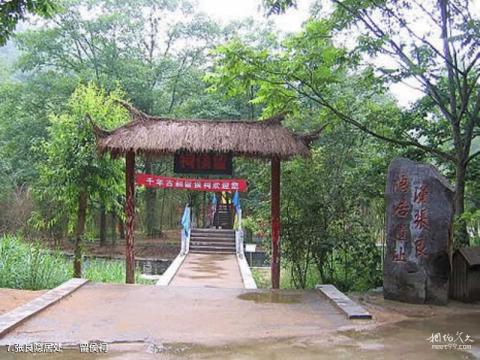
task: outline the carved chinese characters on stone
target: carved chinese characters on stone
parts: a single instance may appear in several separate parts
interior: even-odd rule
[[[397,224],[394,229],[395,247],[395,251],[393,255],[393,261],[406,261],[406,248],[408,237],[408,230],[406,224]]]
[[[416,229],[428,229],[429,225],[427,211],[425,208],[421,208],[415,212],[414,219],[414,225]]]
[[[420,237],[415,240],[415,254],[417,257],[420,256],[425,256],[425,241],[423,237]]]
[[[420,187],[415,189],[414,202],[420,204],[426,204],[428,199],[428,187],[425,183],[420,186]]]
[[[393,237],[395,241],[395,248],[391,259],[396,262],[405,262],[407,258],[409,250],[408,243],[409,233],[406,221],[410,211],[410,206],[407,199],[407,195],[409,188],[409,180],[405,173],[400,173],[394,181],[393,187],[395,192],[400,194],[398,201],[394,202],[393,209],[393,215],[396,221],[395,221]]]
[[[408,192],[409,187],[409,183],[408,178],[405,174],[401,174],[394,184],[394,191],[401,192],[405,193]]]
[[[453,215],[453,190],[446,180],[433,167],[416,163],[406,159],[395,159],[389,167],[386,195],[387,205],[387,248],[384,266],[384,292],[385,298],[416,303],[430,303],[445,304],[448,299],[448,278],[449,272],[448,249],[449,237]]]
[[[409,205],[406,199],[404,198],[402,198],[394,207],[394,214],[399,218],[406,218],[409,212]]]

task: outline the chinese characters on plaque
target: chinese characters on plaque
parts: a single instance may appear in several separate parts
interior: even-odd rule
[[[243,179],[204,179],[182,178],[159,176],[150,174],[138,173],[136,176],[136,185],[140,185],[152,188],[177,189],[178,190],[204,191],[213,192],[236,191],[243,192],[247,190],[247,181]]]
[[[387,246],[384,265],[384,292],[385,298],[416,303],[433,303],[444,304],[448,299],[448,279],[449,273],[448,246],[453,216],[453,190],[446,180],[434,167],[416,163],[406,159],[395,159],[390,165],[388,175],[386,195],[387,223]]]
[[[215,153],[211,152],[205,153],[177,152],[174,156],[174,173],[186,173],[207,174],[228,175],[232,175],[232,153]]]

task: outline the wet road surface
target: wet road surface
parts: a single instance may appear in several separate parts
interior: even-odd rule
[[[224,254],[195,254],[189,253],[175,276],[172,280],[169,286],[200,287],[235,288],[244,288],[239,267],[237,261],[236,255]]]

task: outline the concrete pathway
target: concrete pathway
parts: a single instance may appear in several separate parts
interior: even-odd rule
[[[243,288],[244,286],[236,255],[222,254],[195,254],[189,253],[181,266],[168,286],[199,287],[234,288]]]
[[[285,290],[259,290],[177,287],[173,286],[163,287],[139,285],[89,283],[78,289],[74,294],[49,307],[17,327],[0,339],[0,345],[20,343],[47,342],[74,344],[91,341],[114,343],[128,343],[132,342],[161,344],[168,343],[192,343],[209,345],[283,337],[306,336],[320,336],[348,323],[344,315],[333,306],[319,291]]]

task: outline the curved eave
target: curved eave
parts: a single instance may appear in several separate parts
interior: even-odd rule
[[[127,104],[122,103],[130,112],[133,121],[110,132],[106,132],[100,129],[95,129],[98,141],[98,148],[101,153],[110,153],[114,158],[130,152],[151,157],[160,157],[173,154],[178,151],[203,152],[230,152],[236,156],[265,159],[276,158],[287,160],[297,156],[308,157],[310,153],[308,144],[318,137],[318,133],[300,136],[293,133],[281,125],[284,115],[279,115],[264,121],[212,120],[172,119],[153,117],[145,114]]]

